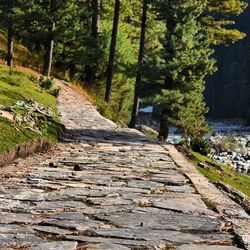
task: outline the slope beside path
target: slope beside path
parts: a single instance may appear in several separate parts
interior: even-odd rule
[[[174,247],[178,249],[237,249],[234,245],[238,242],[243,242],[247,248],[249,216],[236,204],[219,191],[197,172],[175,149],[167,145],[161,144],[146,137],[138,131],[119,127],[112,122],[102,117],[90,103],[81,95],[62,82],[58,82],[62,89],[62,93],[59,99],[59,110],[62,121],[66,128],[62,142],[55,146],[52,151],[16,161],[9,167],[13,172],[1,176],[0,203],[0,248],[19,249],[62,249],[115,250],[142,249],[170,249]],[[218,212],[210,210],[206,199],[211,199],[216,203]],[[244,224],[243,229],[239,224]]]

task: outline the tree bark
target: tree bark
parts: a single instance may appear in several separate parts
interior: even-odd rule
[[[100,15],[100,0],[92,0],[92,37],[96,39],[99,44],[99,31]]]
[[[146,22],[147,20],[147,9],[148,5],[147,1],[149,0],[143,0],[143,11],[141,25],[140,47],[139,51],[138,62],[138,67],[135,85],[134,98],[132,113],[131,118],[129,125],[130,128],[135,128],[136,123],[138,115],[139,109],[139,89],[141,84],[142,72],[142,67],[144,55],[145,45]]]
[[[93,38],[95,41],[95,47],[98,48],[99,46],[99,32],[100,14],[100,0],[93,0],[91,1],[92,17],[92,30],[91,34]],[[88,65],[88,63],[85,67],[85,79],[86,83],[90,86],[96,83],[96,76],[97,66],[98,62],[95,62],[94,65]]]
[[[111,101],[110,100],[111,91],[112,85],[113,72],[114,66],[114,62],[116,50],[117,36],[119,22],[120,6],[120,0],[116,0],[115,3],[114,15],[113,24],[112,36],[110,48],[110,52],[108,65],[107,70],[107,74],[106,89],[105,96],[104,100],[107,102]]]
[[[9,13],[10,17],[8,21],[9,21],[8,26],[8,34],[7,51],[7,64],[12,70],[13,66],[13,59],[14,43],[13,39],[14,27],[13,16],[14,0],[11,0],[10,2],[9,9]]]
[[[54,47],[54,39],[52,34],[50,34],[49,37],[45,43],[45,49],[44,60],[44,64],[43,75],[50,77],[52,68],[53,53]],[[55,28],[55,22],[53,22],[50,29],[50,32],[53,32]]]
[[[159,132],[158,139],[162,141],[166,141],[168,137],[169,131],[168,116],[167,118],[168,112],[167,108],[163,108],[161,115],[160,128]]]

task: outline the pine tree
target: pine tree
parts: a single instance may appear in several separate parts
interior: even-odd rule
[[[246,1],[238,0],[219,0],[221,1],[213,0],[207,0],[206,10],[203,16],[201,17],[202,25],[204,31],[210,39],[211,44],[215,45],[219,45],[221,44],[226,45],[233,42],[237,42],[238,40],[242,39],[247,35],[232,26],[235,25],[235,21],[232,20],[232,15],[238,15],[242,13],[246,9],[247,5]]]
[[[129,125],[130,128],[135,128],[136,122],[138,116],[139,106],[139,90],[141,85],[142,75],[142,66],[144,57],[145,43],[146,26],[147,16],[148,4],[147,0],[143,0],[142,14],[141,27],[140,46],[139,50],[138,63],[137,68],[138,66],[136,77],[135,87],[134,94],[134,99],[131,118]]]
[[[26,20],[25,26],[26,32],[26,40],[30,41],[36,44],[38,48],[43,47],[44,57],[43,75],[50,76],[51,72],[54,51],[57,46],[58,41],[61,40],[66,39],[78,23],[78,19],[74,20],[72,19],[76,16],[76,12],[78,8],[79,1],[71,0],[66,2],[62,0],[57,0],[31,1],[25,0],[29,2],[29,7],[26,11],[25,21]]]
[[[159,14],[159,18],[165,20],[167,29],[165,38],[162,42],[164,47],[163,52],[164,65],[162,67],[162,73],[165,79],[162,83],[162,94],[158,96],[157,101],[162,103],[163,107],[160,130],[159,134],[159,138],[165,140],[168,134],[168,127],[172,124],[178,126],[186,137],[200,135],[206,131],[206,126],[204,116],[207,111],[203,100],[204,80],[207,75],[213,73],[215,69],[214,65],[215,61],[209,58],[213,52],[209,47],[210,43],[202,30],[199,19],[204,12],[206,6],[203,0],[190,0],[172,1],[158,1],[157,9]]]

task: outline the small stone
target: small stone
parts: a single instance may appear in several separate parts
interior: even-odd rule
[[[206,164],[200,162],[199,164],[198,162],[198,166],[205,169],[206,168],[207,168]]]
[[[84,169],[85,168],[79,165],[80,164],[75,164],[74,167],[74,171],[83,171]]]
[[[57,168],[59,166],[57,166],[52,162],[50,162],[49,165],[50,168]]]

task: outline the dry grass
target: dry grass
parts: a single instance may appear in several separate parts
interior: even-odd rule
[[[93,98],[80,84],[74,83],[69,86],[75,91],[85,97],[87,100],[88,101],[93,104],[94,103],[94,99]]]
[[[42,60],[41,56],[37,54],[33,54],[24,46],[18,42],[16,41],[14,41],[14,61],[15,65],[19,65],[28,66],[33,68],[36,70],[37,70],[42,67]],[[5,53],[6,53],[7,47],[7,40],[6,33],[2,30],[0,30],[0,51],[3,57],[4,52]],[[1,58],[2,60],[5,58]]]
[[[25,67],[18,65],[14,67],[16,68],[15,69],[22,72],[27,73],[29,73],[37,77],[38,77],[42,74],[40,73],[34,69],[27,67]]]

